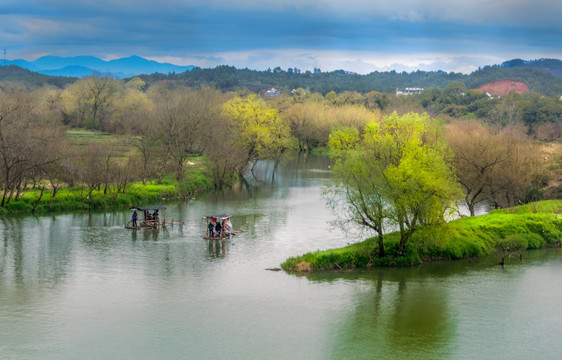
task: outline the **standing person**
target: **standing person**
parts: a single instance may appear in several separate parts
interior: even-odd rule
[[[208,237],[211,238],[213,237],[214,226],[212,221],[209,221],[208,228]]]
[[[133,212],[132,219],[132,225],[135,227],[139,226],[137,224],[138,214],[136,210]]]
[[[216,231],[219,238],[221,237],[221,234],[222,226],[219,220],[218,219],[215,227],[215,231]]]
[[[233,231],[232,224],[229,217],[224,222],[225,233],[227,234],[231,234]]]

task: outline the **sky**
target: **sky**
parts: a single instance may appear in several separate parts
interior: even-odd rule
[[[136,55],[161,62],[210,68],[221,65],[260,70],[277,67],[329,71],[341,69],[362,74],[378,71],[438,70],[469,73],[482,66],[497,64],[515,58],[530,60],[542,58],[562,58],[562,1],[558,0],[319,0],[154,0],[0,0],[0,49],[5,49],[7,60],[22,59],[30,61],[45,55],[66,56],[90,55],[109,60]]]

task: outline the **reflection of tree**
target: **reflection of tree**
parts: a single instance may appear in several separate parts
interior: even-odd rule
[[[249,183],[252,180],[262,188],[269,191],[268,185],[272,187],[284,187],[301,186],[306,185],[309,180],[314,179],[325,179],[330,176],[329,169],[331,162],[327,157],[316,156],[305,153],[300,153],[299,155],[290,157],[285,157],[279,160],[271,160],[259,161],[253,170],[254,176],[246,174]],[[318,171],[325,168],[326,172]]]
[[[416,358],[440,358],[449,353],[447,346],[452,335],[452,322],[448,319],[446,295],[439,285],[424,281],[409,282],[403,275],[398,281],[398,287],[394,299],[395,307],[389,323],[392,330],[389,335],[387,340],[392,357],[401,358],[411,357]]]
[[[367,286],[369,290],[353,295],[354,308],[348,313],[343,315],[343,320],[333,335],[334,343],[332,358],[339,359],[353,359],[394,358],[398,359],[441,358],[450,354],[449,344],[454,332],[453,323],[448,310],[447,294],[438,280],[434,280],[438,274],[420,272],[415,269],[388,269],[358,274],[343,274],[339,273],[335,275],[315,274],[306,277],[322,282],[345,279]]]
[[[44,282],[51,284],[58,284],[63,282],[71,265],[72,257],[72,245],[71,236],[67,229],[61,227],[52,220],[45,221],[33,219],[29,218],[16,218],[2,219],[0,231],[2,235],[2,242],[0,250],[0,282],[3,290],[0,294],[0,303],[6,304],[10,302],[10,294],[15,296],[14,301],[21,305],[31,301],[37,301],[36,284]],[[31,227],[35,230],[31,232],[26,231]]]

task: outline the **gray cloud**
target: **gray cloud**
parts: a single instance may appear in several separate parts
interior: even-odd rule
[[[381,0],[377,1],[357,0],[336,1],[300,0],[207,0],[203,2],[192,0],[169,0],[149,1],[127,0],[3,0],[0,6],[0,47],[7,47],[9,55],[30,59],[47,54],[67,56],[76,55],[91,55],[107,58],[137,55],[155,59],[172,59],[185,66],[189,60],[199,66],[211,66],[218,63],[261,69],[277,66],[310,69],[317,66],[367,72],[392,66],[407,70],[442,65],[445,70],[466,69],[480,65],[480,58],[507,60],[513,54],[518,57],[560,57],[562,47],[561,26],[558,18],[562,10],[562,3],[545,0],[531,2],[519,0],[474,0],[460,3],[440,0]],[[394,57],[394,61],[381,61],[386,55]],[[421,55],[433,59],[425,61]],[[380,54],[375,59],[369,54]]]

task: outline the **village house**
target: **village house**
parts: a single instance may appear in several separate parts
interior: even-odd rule
[[[272,87],[266,91],[265,90],[264,96],[273,97],[271,96],[276,96],[280,95],[280,90]]]
[[[401,89],[397,88],[396,91],[396,96],[407,95],[417,94],[421,94],[423,92],[424,88],[407,88]]]

